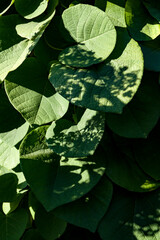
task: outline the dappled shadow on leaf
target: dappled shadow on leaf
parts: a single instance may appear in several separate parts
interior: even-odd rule
[[[96,53],[88,49],[83,43],[79,43],[78,45],[75,45],[67,48],[62,51],[59,56],[59,61],[63,64],[65,64],[73,67],[82,68],[86,67],[102,62],[104,59],[101,58],[96,56]]]
[[[126,104],[131,100],[137,89],[139,85],[142,74],[143,68],[143,61],[141,52],[137,45],[129,36],[126,30],[122,28],[117,28],[118,35],[117,43],[114,50],[109,58],[103,63],[95,65],[86,69],[84,68],[79,69],[71,67],[58,63],[54,63],[51,67],[49,78],[50,81],[57,91],[64,97],[72,103],[76,105],[86,107],[95,110],[111,112],[121,113],[124,106]],[[82,50],[82,55],[86,54]],[[134,46],[136,50],[133,51]],[[95,55],[92,53],[92,57]],[[136,63],[138,60],[139,64]]]
[[[129,192],[118,187],[115,187],[113,198],[110,206],[106,214],[102,220],[99,226],[99,232],[103,240],[104,239],[113,239],[115,240],[120,239],[126,240],[131,239],[136,240],[141,238],[151,239],[151,237],[154,239],[158,239],[159,234],[160,214],[160,191],[159,189],[155,191],[149,193],[137,194]]]
[[[57,121],[55,127],[50,129],[50,136],[52,137],[47,138],[47,143],[50,148],[56,153],[66,157],[84,157],[93,154],[96,148],[102,137],[104,130],[104,122],[105,118],[103,113],[97,113],[95,112],[93,116],[91,118],[84,122],[81,119],[78,125],[74,125],[67,129],[67,126],[63,126],[62,130],[60,128],[62,124],[62,121]],[[89,110],[87,114],[90,114]],[[85,116],[85,118],[87,113],[86,111]]]
[[[116,64],[115,66],[113,61],[109,63],[100,65],[94,68],[88,69],[81,69],[79,70],[70,68],[59,64],[55,64],[50,76],[50,80],[53,84],[55,88],[61,95],[74,104],[80,106],[84,106],[91,109],[95,110],[99,110],[109,112],[114,112],[121,113],[124,105],[132,98],[133,94],[133,89],[136,85],[139,80],[137,77],[138,72],[134,71],[130,73],[128,71],[128,67],[126,66],[116,69]]]

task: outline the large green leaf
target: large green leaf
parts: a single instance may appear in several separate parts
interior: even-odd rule
[[[0,239],[3,240],[16,240],[20,239],[20,238],[24,232],[27,224],[28,217],[27,213],[25,209],[19,209],[15,211],[14,212],[9,214],[5,216],[1,211],[0,214]]]
[[[37,199],[42,203],[45,208],[49,211],[59,206],[77,199],[79,198],[91,190],[97,183],[99,181],[105,170],[105,159],[100,155],[96,154],[89,158],[78,159],[76,158],[69,158],[67,159],[63,157],[59,159],[52,150],[48,149],[45,141],[45,137],[47,126],[43,126],[36,129],[27,135],[20,146],[21,162],[22,169],[24,173],[26,179]]]
[[[160,133],[159,122],[156,127],[151,133],[146,140],[140,140],[136,142],[133,142],[133,147],[135,158],[144,171],[152,177],[157,180],[160,180],[160,164],[159,166],[160,158],[160,149],[159,145],[160,139]]]
[[[66,204],[57,208],[53,211],[55,215],[65,220],[70,223],[78,226],[84,228],[88,229],[92,232],[95,232],[97,228],[98,224],[104,215],[108,208],[112,197],[112,192],[113,190],[112,183],[104,176],[96,186],[87,194],[78,200],[75,201],[71,203]]]
[[[160,5],[159,1],[155,0],[143,0],[143,2],[149,12],[153,17],[159,21],[160,24]]]
[[[107,240],[105,239],[114,240],[156,240],[160,238],[159,223],[160,225],[160,217],[159,213],[160,209],[160,192],[159,190],[149,193],[134,195],[128,192],[124,192],[117,189],[115,189],[113,200],[108,211],[102,220],[99,226],[98,230],[102,240]]]
[[[18,13],[27,19],[31,19],[36,17],[42,14],[46,9],[48,5],[48,0],[35,0],[37,1],[28,0],[22,1],[24,0],[15,0],[15,7]]]
[[[126,3],[126,22],[130,33],[133,38],[139,41],[143,41],[155,39],[160,33],[160,24],[153,18],[151,16],[145,8],[141,0],[127,0]]]
[[[27,121],[31,124],[37,124],[39,125],[54,121],[62,117],[66,112],[68,108],[68,101],[61,96],[57,92],[56,94],[54,89],[48,80],[46,68],[41,64],[34,58],[28,58],[17,70],[13,72],[8,75],[7,80],[5,80],[5,87],[9,98],[14,107],[18,110]]]
[[[63,23],[65,28],[73,39],[77,44],[74,45],[63,50],[59,56],[59,60],[62,64],[66,64],[75,67],[86,67],[101,62],[107,58],[113,50],[115,46],[116,40],[116,31],[112,23],[105,12],[93,6],[84,4],[79,4],[65,10],[62,15]]]
[[[146,174],[144,173],[135,160],[133,155],[129,156],[129,155],[121,151],[114,141],[106,139],[106,145],[104,141],[104,148],[106,152],[106,174],[113,182],[122,187],[125,188],[130,191],[140,192],[144,192],[153,190],[159,187],[160,183],[158,182],[157,182]]]
[[[53,3],[53,7],[51,12],[46,17],[34,22],[33,21],[29,22],[26,21],[19,17],[15,15],[7,16],[2,16],[0,19],[0,26],[2,23],[2,27],[0,31],[0,39],[4,32],[5,34],[3,38],[1,39],[5,41],[1,41],[0,51],[0,80],[2,81],[5,79],[9,72],[14,70],[19,67],[26,58],[31,52],[42,35],[45,29],[53,17],[55,13],[54,8],[55,10],[55,6]],[[15,24],[16,26],[16,30],[18,34],[18,36],[15,32]],[[13,18],[13,23],[9,23],[11,22],[11,18]],[[11,33],[14,32],[14,35]],[[24,41],[22,38],[25,38]],[[23,37],[21,38],[20,38],[19,36]],[[4,37],[7,36],[7,38]]]
[[[144,78],[138,91],[131,102],[125,107],[122,114],[121,115],[110,113],[106,115],[107,123],[110,128],[117,134],[124,137],[133,138],[146,138],[150,132],[156,124],[160,116],[160,91],[158,82],[156,78],[157,77],[156,73],[155,75],[152,72],[147,72],[144,74]]]
[[[39,232],[44,238],[44,239],[49,240],[54,240],[60,237],[64,232],[66,228],[67,224],[65,221],[55,216],[53,212],[46,212],[43,208],[39,208],[36,212],[35,219],[35,223]]]
[[[149,70],[152,71],[160,72],[160,36],[155,39],[156,40],[141,42],[140,45],[143,53],[144,59],[144,67]]]
[[[126,30],[119,29],[117,43],[115,49],[111,55],[109,60],[104,63],[88,69],[77,69],[65,66],[59,63],[53,63],[51,67],[49,78],[50,81],[58,92],[68,100],[76,105],[83,106],[90,109],[102,111],[109,112],[121,113],[124,106],[126,104],[130,101],[137,90],[143,73],[143,60],[142,53],[139,46],[134,40],[130,38]]]
[[[48,128],[46,136],[48,145],[54,152],[60,155],[67,157],[84,157],[89,155],[93,155],[104,133],[105,115],[102,113],[87,109],[83,115],[81,119],[77,125],[74,125],[67,129],[65,125],[62,130],[60,129],[57,133],[56,128],[61,128],[61,121],[59,122],[53,122],[51,126]]]

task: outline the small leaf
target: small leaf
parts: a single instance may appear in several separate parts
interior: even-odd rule
[[[143,0],[143,3],[151,15],[156,19],[157,19],[157,22],[158,20],[160,24],[160,3],[156,0]]]

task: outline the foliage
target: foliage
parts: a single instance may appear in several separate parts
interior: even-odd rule
[[[52,240],[57,239],[66,240],[70,239],[105,240],[155,240],[160,238],[160,150],[159,146],[160,134],[160,127],[159,123],[160,109],[160,2],[156,0],[56,0],[0,0],[0,137],[0,240]]]

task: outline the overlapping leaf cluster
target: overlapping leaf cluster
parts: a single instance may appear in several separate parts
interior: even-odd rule
[[[67,239],[138,240],[144,239],[149,240],[160,239],[160,150],[159,146],[160,134],[159,118],[160,112],[160,3],[156,0],[43,0],[0,0],[0,157],[0,240],[7,240],[42,240]]]

